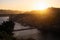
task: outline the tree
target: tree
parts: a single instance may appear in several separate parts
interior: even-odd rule
[[[2,24],[1,26],[0,24],[0,39],[3,40],[13,40],[14,38],[12,34],[14,33],[12,33],[14,29],[14,25],[15,25],[13,21],[6,21],[5,23],[5,20]]]

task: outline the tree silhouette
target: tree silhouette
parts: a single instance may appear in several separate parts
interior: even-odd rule
[[[12,34],[12,33],[14,29],[14,24],[15,26],[14,22],[10,21],[7,21],[2,23],[2,29],[1,27],[2,31],[8,32],[6,33],[11,34]]]
[[[14,33],[12,33],[14,29],[14,25],[15,25],[13,21],[6,21],[5,23],[5,20],[2,24],[1,26],[0,24],[0,39],[5,40],[13,40],[13,35],[12,34]]]

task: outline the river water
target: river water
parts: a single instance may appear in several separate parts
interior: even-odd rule
[[[18,38],[18,39],[23,37],[24,38],[30,38],[28,37],[36,39],[38,38],[38,30],[36,29],[30,29],[30,30],[18,31],[12,33],[14,33],[14,37]],[[29,28],[29,26],[25,27],[16,22],[15,23],[14,30],[21,29]],[[9,17],[0,17],[0,24],[4,22],[2,21],[8,21]]]

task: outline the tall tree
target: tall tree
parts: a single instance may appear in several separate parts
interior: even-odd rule
[[[14,33],[12,33],[14,29],[14,25],[15,25],[13,21],[6,21],[5,23],[5,20],[2,24],[1,26],[0,24],[0,39],[3,40],[13,40],[13,38],[14,38],[12,34]]]

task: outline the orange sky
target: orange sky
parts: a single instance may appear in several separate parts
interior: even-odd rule
[[[47,3],[49,7],[59,7],[60,9],[60,0],[0,0],[0,9],[4,9],[17,10],[22,10],[26,11],[30,10],[34,10],[36,5],[35,4],[42,1],[42,3],[45,2]],[[41,4],[40,6],[42,6]],[[35,6],[34,7],[34,5],[35,5]]]

